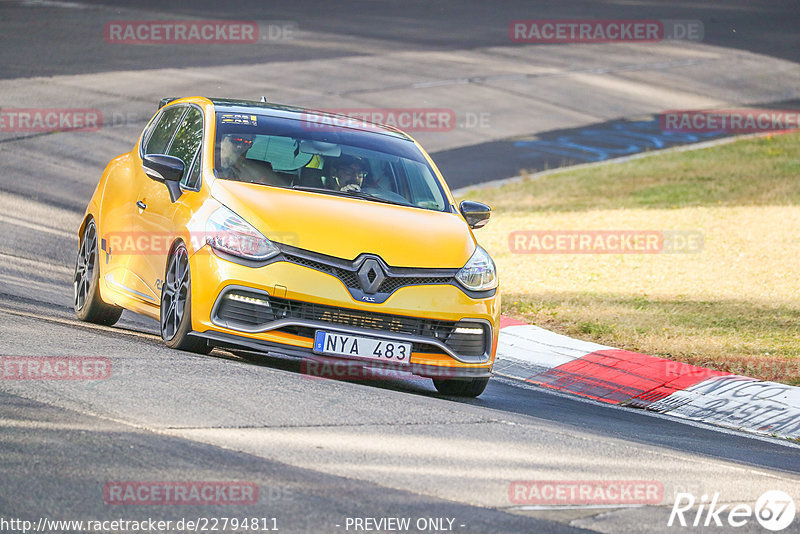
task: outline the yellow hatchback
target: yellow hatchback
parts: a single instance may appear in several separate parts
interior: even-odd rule
[[[449,395],[478,396],[488,383],[496,353],[500,304],[496,268],[489,254],[478,245],[471,231],[487,223],[491,209],[482,203],[464,201],[458,206],[431,158],[410,136],[396,129],[314,111],[259,102],[193,97],[163,100],[133,150],[112,160],[104,171],[79,229],[80,242],[74,278],[74,307],[80,320],[110,325],[116,322],[124,308],[159,320],[164,343],[176,349],[207,353],[214,346],[236,347],[332,362],[352,362],[432,378],[438,391]]]

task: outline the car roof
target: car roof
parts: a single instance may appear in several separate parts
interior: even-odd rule
[[[349,119],[346,124],[341,124],[346,121],[341,120],[336,122],[336,128],[343,128],[381,134],[413,142],[413,139],[401,130],[389,126],[358,119],[367,126],[361,129],[352,124],[352,118],[345,115],[318,110],[266,102],[233,99],[215,98],[209,98],[217,111],[233,113],[253,113],[278,118],[318,122],[324,124],[326,118],[330,120],[341,119]]]

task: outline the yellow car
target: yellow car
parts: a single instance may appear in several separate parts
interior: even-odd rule
[[[464,201],[458,206],[431,158],[410,136],[396,129],[314,111],[259,102],[191,97],[163,100],[133,150],[112,160],[104,171],[79,228],[80,243],[74,278],[74,306],[78,319],[109,325],[116,322],[124,308],[159,320],[164,343],[176,349],[207,353],[214,346],[242,347],[270,353],[393,368],[432,379],[440,393],[473,397],[482,394],[490,377],[497,347],[500,302],[496,269],[492,258],[478,245],[471,230],[485,225],[492,210],[482,203]]]

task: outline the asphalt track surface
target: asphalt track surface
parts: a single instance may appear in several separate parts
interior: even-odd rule
[[[131,147],[141,124],[95,132],[4,138],[0,144],[0,348],[2,355],[109,357],[112,364],[111,379],[93,382],[0,381],[0,519],[169,519],[234,516],[275,518],[282,532],[344,532],[347,517],[453,518],[454,532],[666,532],[672,498],[678,492],[721,493],[724,502],[753,502],[765,490],[780,489],[800,499],[800,449],[795,445],[564,396],[496,377],[479,399],[465,401],[439,396],[428,381],[413,378],[359,383],[308,379],[297,360],[218,350],[205,357],[165,349],[153,322],[126,312],[112,329],[77,322],[71,309],[71,276],[77,239],[74,230],[106,161]],[[190,7],[142,3],[13,2],[0,4],[0,80],[23,80],[32,76],[103,73],[118,70],[298,62],[361,55],[372,45],[418,53],[507,45],[507,21],[519,18],[679,18],[704,20],[707,43],[798,62],[796,3],[787,2],[684,3],[538,3],[534,12],[529,3],[304,3],[269,5],[243,1],[221,14],[217,3],[197,2]],[[331,46],[292,42],[261,48],[212,47],[200,53],[186,46],[114,48],[96,41],[97,30],[108,19],[144,19],[160,17],[293,21]],[[639,507],[525,509],[508,497],[509,485],[516,480],[598,480],[656,480],[665,488],[663,505]],[[232,481],[253,482],[259,489],[258,504],[237,506],[122,506],[105,504],[102,488],[114,481]],[[456,160],[462,166],[490,161],[498,152],[484,148],[470,160],[463,151]],[[490,178],[503,178],[522,165],[518,162]],[[14,106],[12,96],[0,94],[0,106]],[[761,532],[754,520],[739,532]]]
[[[337,54],[369,53],[367,48],[347,52],[331,51],[330,47],[307,48],[283,42],[255,49],[250,46],[218,45],[199,53],[190,46],[174,46],[155,54],[147,47],[109,47],[95,39],[106,21],[115,19],[184,18],[223,20],[291,21],[321,37],[334,36],[343,41],[355,37],[364,41],[379,40],[398,50],[457,50],[508,44],[508,24],[513,19],[688,19],[704,21],[704,43],[750,51],[793,61],[800,59],[797,29],[797,4],[793,0],[706,2],[676,2],[658,1],[610,2],[549,0],[534,3],[515,0],[491,2],[468,1],[458,2],[415,0],[395,3],[366,1],[326,2],[313,1],[275,2],[243,0],[221,7],[217,1],[203,0],[189,3],[128,1],[74,2],[80,7],[59,10],[59,17],[31,15],[29,5],[46,7],[60,3],[33,0],[29,2],[10,2],[2,6],[5,30],[0,37],[0,70],[5,78],[167,67],[207,66],[274,61],[319,59]]]

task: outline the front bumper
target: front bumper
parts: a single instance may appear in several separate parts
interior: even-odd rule
[[[205,246],[190,258],[192,277],[192,320],[194,333],[215,343],[247,347],[256,350],[304,357],[313,356],[313,331],[322,330],[411,342],[413,346],[410,362],[411,373],[429,377],[474,378],[490,376],[496,352],[499,315],[499,293],[487,298],[474,299],[455,286],[447,284],[403,287],[397,290],[382,304],[370,304],[356,301],[339,278],[311,268],[281,261],[258,267],[242,265],[217,256]],[[286,306],[312,308],[313,312],[268,318],[258,325],[248,325],[221,320],[219,314],[220,302],[226,293],[235,289],[248,290]],[[481,353],[462,354],[444,342],[444,338],[428,335],[432,330],[399,326],[414,323],[443,325],[468,322],[485,328],[486,343]]]
[[[323,360],[330,361],[341,360],[350,363],[359,363],[366,366],[375,365],[383,369],[389,369],[408,372],[415,375],[435,379],[461,379],[484,378],[492,376],[491,367],[471,366],[446,366],[423,364],[412,362],[409,367],[390,366],[382,363],[368,360],[357,360],[326,356]],[[284,355],[302,358],[311,358],[320,359],[320,355],[314,353],[309,349],[300,349],[282,344],[263,341],[239,335],[210,331],[202,333],[196,333],[192,335],[206,339],[217,346],[245,348],[269,354]]]

